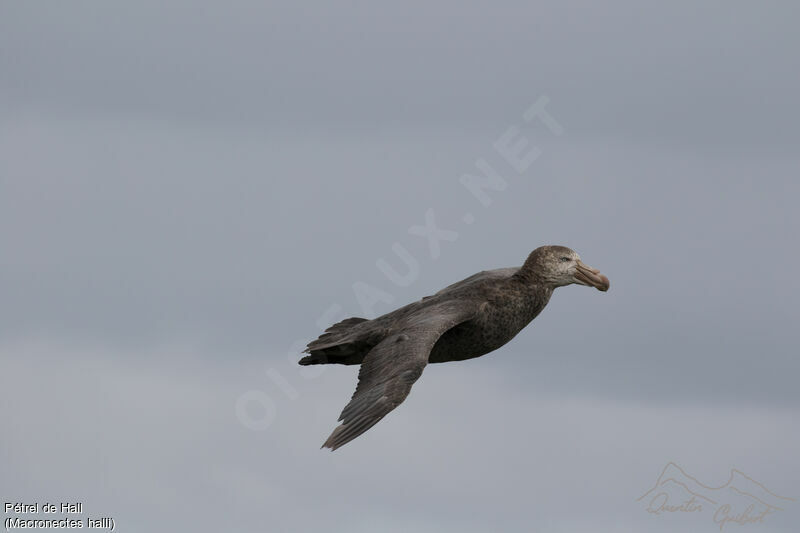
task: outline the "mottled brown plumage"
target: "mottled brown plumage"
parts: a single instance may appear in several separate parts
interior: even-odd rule
[[[338,419],[343,423],[335,429],[323,446],[334,450],[362,434],[406,399],[413,384],[420,376],[426,364],[462,360],[480,356],[497,349],[509,341],[545,308],[555,288],[574,283],[593,286],[604,292],[609,288],[609,280],[596,270],[582,263],[575,252],[563,246],[543,246],[533,251],[522,266],[480,272],[418,301],[371,320],[355,317],[344,320],[332,326],[316,340],[310,343],[305,351],[310,354],[299,361],[301,365],[320,364],[361,364],[358,387]]]

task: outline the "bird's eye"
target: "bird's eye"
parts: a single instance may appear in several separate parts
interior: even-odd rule
[[[561,257],[560,260],[562,262],[569,262],[571,259],[568,257]]]

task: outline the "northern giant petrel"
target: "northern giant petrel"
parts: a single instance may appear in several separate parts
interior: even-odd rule
[[[541,312],[547,304],[555,288],[572,284],[592,286],[602,291],[608,291],[610,281],[597,270],[583,263],[577,253],[563,246],[543,246],[531,252],[522,266],[480,272],[427,297],[371,320],[353,317],[335,324],[316,340],[310,343],[305,351],[310,354],[299,361],[301,365],[324,364],[361,365],[358,384],[350,402],[346,405],[339,418],[340,424],[322,446],[335,450],[365,432],[405,400],[427,363],[455,361],[478,357],[497,349],[509,341]]]

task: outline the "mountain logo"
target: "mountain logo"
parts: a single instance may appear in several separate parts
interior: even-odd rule
[[[768,489],[762,484],[738,469],[731,469],[729,479],[723,485],[716,487],[705,485],[689,474],[674,462],[669,462],[663,469],[653,487],[639,497],[636,501],[643,502],[647,512],[657,515],[669,513],[688,513],[709,514],[722,531],[727,524],[733,523],[743,525],[754,523],[763,523],[770,514],[783,510],[787,504],[796,501],[792,498],[782,496]]]

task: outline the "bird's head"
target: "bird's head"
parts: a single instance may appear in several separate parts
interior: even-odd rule
[[[601,291],[608,291],[610,284],[609,279],[598,270],[589,266],[582,262],[579,255],[568,247],[551,245],[539,247],[530,254],[523,268],[535,273],[536,277],[555,287],[577,284],[594,287]]]

